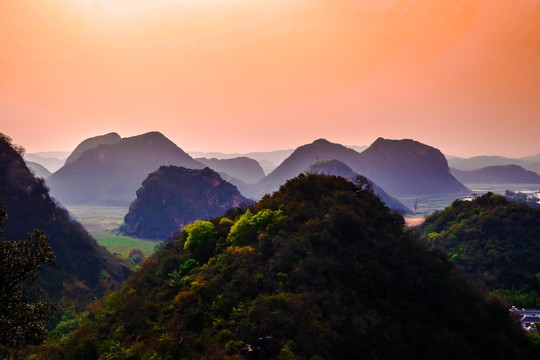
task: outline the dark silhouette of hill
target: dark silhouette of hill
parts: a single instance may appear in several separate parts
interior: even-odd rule
[[[387,140],[379,138],[367,149],[360,153],[339,144],[335,144],[323,139],[319,139],[312,143],[299,147],[279,166],[275,170],[249,189],[245,195],[255,199],[276,190],[288,179],[292,178],[301,173],[316,161],[336,159],[347,165],[356,172],[368,178],[387,192],[395,197],[452,194],[457,194],[468,192],[467,188],[457,181],[451,174],[446,160],[439,150],[412,140]]]
[[[136,191],[148,175],[163,165],[175,165],[190,168],[204,168],[203,164],[197,162],[176,145],[159,132],[151,132],[141,135],[122,139],[118,142],[113,144],[104,144],[86,151],[72,163],[67,164],[48,178],[47,183],[51,189],[51,194],[62,203],[69,204],[86,204],[119,205],[126,206],[130,204],[135,197]]]
[[[122,289],[106,298],[100,306],[91,308],[82,328],[67,334],[62,340],[45,348],[49,357],[77,359],[92,351],[94,358],[109,357],[112,348],[118,355],[136,359],[328,359],[519,359],[534,358],[537,354],[532,337],[527,337],[503,305],[474,287],[455,267],[442,250],[428,250],[411,231],[405,231],[403,218],[386,207],[373,193],[342,178],[330,176],[302,174],[286,183],[276,192],[245,212],[231,211],[224,217],[193,223],[164,245],[130,278]]]
[[[254,202],[242,196],[235,186],[223,180],[218,173],[207,167],[201,170],[189,169],[173,166],[163,166],[149,175],[137,191],[137,199],[133,201],[125,218],[122,230],[125,234],[144,238],[161,239],[168,239],[185,225],[197,220],[203,220],[223,215],[229,208],[252,205]]]
[[[367,149],[360,154],[359,159],[352,168],[370,179],[395,197],[406,196],[418,196],[468,193],[469,191],[466,187],[454,178],[450,172],[446,158],[438,149],[432,147],[410,139],[398,140],[391,140],[379,138]]]
[[[484,283],[489,290],[506,300],[509,306],[514,305],[519,307],[540,308],[540,284],[537,277],[540,272],[540,209],[510,201],[501,195],[488,193],[471,201],[463,201],[457,200],[444,210],[429,216],[421,226],[424,237],[432,247],[445,249],[452,260],[470,274]]]
[[[461,182],[467,184],[506,184],[519,183],[540,184],[540,175],[532,171],[526,170],[522,167],[517,165],[499,165],[495,166],[490,166],[476,170],[466,171],[451,169],[452,174]]]
[[[222,159],[213,158],[209,159],[205,158],[197,158],[194,159],[220,173],[225,173],[248,184],[257,182],[263,178],[265,174],[261,166],[256,160],[246,157],[236,157],[238,158]]]
[[[52,173],[46,168],[40,164],[35,162],[30,161],[26,161],[26,164],[31,171],[32,171],[35,176],[40,178],[47,179]]]
[[[69,164],[75,161],[84,151],[95,148],[103,144],[113,144],[119,142],[121,139],[120,135],[114,132],[108,134],[92,137],[87,139],[80,143],[74,150],[66,160],[64,164]]]
[[[122,282],[131,272],[96,242],[80,224],[73,221],[67,211],[58,205],[51,199],[42,179],[34,177],[25,164],[20,151],[13,148],[10,139],[0,133],[0,201],[7,209],[8,217],[4,227],[6,232],[0,235],[0,240],[20,240],[24,238],[35,229],[42,229],[49,237],[49,242],[56,256],[56,266],[40,270],[38,280],[49,296],[57,300],[64,294],[64,288],[63,283],[71,284],[75,279],[82,282],[90,288],[93,296],[101,296],[106,289],[102,287],[104,281],[113,280],[118,283]],[[103,279],[104,273],[111,278]]]
[[[336,160],[321,160],[309,166],[305,173],[324,174],[338,176],[354,181],[358,177],[364,178],[362,180],[370,183],[375,194],[391,209],[398,211],[402,214],[411,213],[410,209],[394,197],[386,193],[383,189],[366,178],[355,172],[348,166],[340,161]]]

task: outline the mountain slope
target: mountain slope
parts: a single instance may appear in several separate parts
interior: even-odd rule
[[[416,196],[450,194],[457,194],[468,192],[467,188],[457,181],[451,174],[445,158],[439,150],[412,140],[387,140],[379,138],[367,149],[360,153],[339,144],[335,144],[322,139],[298,148],[276,169],[252,187],[246,195],[253,198],[259,198],[265,194],[274,191],[288,179],[292,178],[302,172],[316,161],[336,159],[345,164],[358,173],[368,178],[393,196]]]
[[[321,160],[309,166],[305,173],[323,174],[339,176],[353,180],[361,175],[355,172],[349,167],[343,163],[337,160]],[[398,211],[402,214],[411,213],[411,210],[397,199],[388,194],[380,187],[378,185],[371,182],[374,193],[390,208]],[[364,180],[370,182],[369,178]]]
[[[105,144],[113,144],[118,142],[122,139],[117,133],[113,132],[107,134],[93,137],[85,140],[78,145],[66,160],[64,164],[69,164],[75,161],[85,151],[91,149],[96,148],[100,145]]]
[[[467,188],[453,177],[450,172],[446,158],[438,149],[432,147],[410,139],[398,140],[391,140],[379,138],[367,149],[360,154],[359,159],[352,168],[356,171],[367,177],[391,194],[398,197],[403,196],[416,196],[440,194],[456,194],[469,192]]]
[[[122,139],[118,142],[113,144],[104,144],[84,152],[81,156],[71,163],[67,164],[48,178],[47,183],[51,189],[51,194],[62,203],[73,204],[129,205],[136,195],[136,191],[148,174],[156,170],[162,165],[175,165],[190,168],[203,168],[204,165],[196,161],[158,131]]]
[[[5,205],[9,214],[5,227],[5,233],[0,235],[0,239],[11,240],[19,240],[25,238],[27,234],[36,228],[44,230],[49,237],[49,242],[56,256],[56,266],[42,269],[39,274],[39,281],[49,296],[58,300],[62,295],[64,288],[63,283],[70,284],[76,279],[83,282],[92,291],[94,296],[103,295],[104,288],[99,289],[99,283],[103,280],[102,275],[106,273],[116,282],[122,282],[131,272],[119,262],[93,239],[81,225],[71,220],[69,213],[63,208],[56,205],[51,199],[42,179],[35,178],[28,169],[19,153],[12,148],[9,138],[0,134],[0,203]]]
[[[40,164],[35,162],[29,161],[25,161],[28,167],[33,173],[36,177],[44,178],[45,179],[49,177],[52,173],[46,168]]]
[[[125,218],[123,229],[124,233],[144,238],[167,239],[180,230],[184,226],[196,220],[203,220],[222,215],[230,208],[251,205],[252,201],[244,198],[232,184],[222,180],[219,174],[209,168],[201,170],[196,170],[173,166],[163,166],[149,175],[137,191],[137,199],[133,201]]]
[[[91,308],[85,327],[65,337],[64,341],[48,348],[61,358],[79,358],[90,348],[97,357],[148,359],[152,358],[189,359],[386,359],[523,359],[535,356],[535,351],[503,305],[479,292],[458,273],[443,251],[428,251],[411,233],[404,231],[403,218],[392,212],[372,193],[341,178],[318,175],[300,175],[244,213],[232,212],[226,217],[195,223],[166,244],[129,279],[123,289],[112,294],[98,307]]]
[[[39,164],[45,167],[49,171],[53,173],[59,169],[64,165],[65,161],[69,154],[70,153],[64,152],[48,152],[44,153],[36,153],[34,154],[30,153],[26,153],[22,155],[26,161],[31,161]]]
[[[263,179],[253,186],[252,190],[245,195],[255,198],[259,198],[266,194],[276,190],[287,180],[295,177],[306,170],[312,164],[320,160],[329,160],[336,159],[351,167],[356,163],[359,155],[356,151],[339,144],[332,143],[324,139],[318,139],[312,143],[304,145],[294,150],[292,154],[287,158],[273,171]]]
[[[209,159],[205,158],[197,158],[194,159],[218,172],[224,172],[230,176],[249,184],[254,183],[262,179],[265,175],[261,165],[256,160],[245,157],[236,157],[238,158],[222,159],[213,158]]]
[[[516,184],[521,183],[536,184],[540,184],[540,175],[532,171],[526,170],[522,167],[517,165],[500,165],[496,166],[491,166],[469,171],[464,171],[453,169],[451,169],[452,174],[462,183],[471,184]]]

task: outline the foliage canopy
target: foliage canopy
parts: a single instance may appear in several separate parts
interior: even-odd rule
[[[232,210],[223,217],[210,220],[215,232],[203,231],[204,239],[215,238],[215,244],[205,260],[193,258],[188,231],[182,231],[157,251],[127,282],[123,288],[108,296],[101,305],[90,309],[86,323],[53,349],[57,357],[82,355],[85,348],[96,349],[95,357],[126,359],[170,359],[179,358],[244,359],[240,349],[261,348],[251,355],[255,358],[303,359],[352,359],[429,358],[452,359],[525,358],[535,352],[503,305],[472,287],[468,280],[459,275],[445,253],[439,250],[429,250],[411,233],[405,231],[403,218],[390,210],[371,192],[342,178],[318,175],[301,175],[289,181],[272,195],[266,196],[248,211]],[[211,229],[200,223],[195,228]]]
[[[488,193],[472,201],[463,201],[457,200],[449,207],[428,217],[422,226],[423,237],[428,241],[431,247],[444,249],[453,262],[462,267],[469,273],[503,298],[511,305],[532,308],[540,308],[540,257],[540,209],[511,201],[500,195]]]

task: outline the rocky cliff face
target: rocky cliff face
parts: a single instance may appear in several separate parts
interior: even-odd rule
[[[252,201],[242,196],[235,186],[223,180],[218,173],[208,168],[199,170],[173,166],[162,166],[156,171],[150,174],[137,192],[137,198],[131,205],[128,213],[125,217],[125,223],[123,230],[126,234],[143,238],[166,239],[186,225],[196,220],[202,220],[222,215],[231,208],[252,204]]]

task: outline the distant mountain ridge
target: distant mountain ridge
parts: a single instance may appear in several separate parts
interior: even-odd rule
[[[360,154],[358,152],[339,144],[332,143],[324,139],[318,139],[312,143],[301,146],[294,150],[292,154],[280,164],[277,168],[256,184],[253,187],[249,194],[250,197],[259,198],[266,194],[276,190],[286,181],[295,177],[306,170],[312,164],[320,160],[338,160],[353,168]]]
[[[496,165],[470,171],[460,171],[462,170],[451,169],[452,174],[461,182],[467,184],[536,184],[540,184],[540,175],[532,171],[527,170],[520,166],[516,165]]]
[[[173,165],[193,169],[201,169],[208,165],[221,174],[223,178],[235,185],[246,196],[255,200],[278,189],[287,180],[295,177],[317,161],[324,160],[339,160],[357,173],[368,178],[394,197],[407,197],[409,202],[411,197],[462,194],[470,191],[451,175],[446,158],[439,150],[413,140],[388,140],[379,138],[365,150],[360,153],[348,147],[321,139],[295,149],[274,171],[262,178],[261,167],[252,159],[194,159],[160,133],[153,132],[121,140],[111,144],[103,144],[85,151],[78,158],[50,176],[47,181],[51,189],[51,194],[65,204],[129,205],[135,197],[135,192],[147,175],[163,165]],[[82,143],[99,143],[104,137],[96,137]],[[114,142],[117,134],[111,133]],[[259,181],[252,183],[258,177]]]
[[[528,170],[530,170],[540,174],[540,154],[518,158],[509,158],[501,156],[477,156],[469,158],[460,158],[447,156],[450,168],[465,171],[476,170],[490,166],[503,165],[518,165]]]
[[[31,161],[39,164],[45,168],[52,173],[56,171],[62,167],[65,163],[65,159],[69,156],[70,152],[41,152],[37,153],[26,153],[22,155],[26,161]]]
[[[356,177],[361,176],[361,175],[352,170],[350,167],[338,160],[321,160],[311,165],[307,168],[306,173],[322,174],[340,176],[354,181]],[[388,207],[403,214],[411,213],[411,210],[397,199],[384,191],[381,187],[376,184],[372,183],[373,191]],[[367,181],[371,181],[369,179],[365,178]]]
[[[321,160],[338,160],[360,174],[368,178],[393,196],[418,196],[438,194],[458,194],[470,192],[467,188],[451,175],[447,162],[444,156],[439,150],[412,140],[386,140],[380,137],[367,149],[360,153],[339,144],[332,143],[324,139],[319,139],[310,144],[299,147],[271,173],[248,190],[245,194],[255,199],[276,190],[286,181],[305,171],[311,164]]]
[[[207,158],[228,159],[240,157],[247,157],[256,160],[264,170],[265,174],[268,174],[272,171],[285,159],[295,150],[293,149],[287,149],[285,150],[279,150],[264,152],[235,153],[209,152],[204,152],[192,151],[188,152],[192,157],[196,158],[203,157]]]
[[[204,220],[223,215],[229,208],[253,205],[254,202],[242,196],[235,186],[223,180],[218,173],[209,168],[201,169],[190,169],[174,166],[162,166],[148,176],[137,191],[137,197],[132,203],[126,216],[122,230],[126,234],[144,238],[167,239],[177,232],[184,226],[196,220]]]
[[[256,160],[246,157],[238,157],[236,158],[224,159],[210,158],[212,159],[204,158],[196,158],[195,160],[205,165],[218,172],[223,172],[230,176],[249,184],[250,183],[254,183],[264,178],[265,174],[260,164]]]
[[[447,160],[440,150],[411,139],[393,140],[378,138],[371,146],[360,154],[360,158],[354,169],[370,179],[394,196],[417,196],[433,194],[456,194],[470,192],[467,188],[453,177],[449,169]]]
[[[25,161],[29,169],[33,172],[36,177],[44,178],[45,179],[49,177],[52,173],[46,168],[40,164],[35,162],[29,161]]]
[[[149,173],[154,171],[163,165],[174,165],[199,169],[206,167],[192,158],[176,145],[159,132],[151,132],[146,134],[125,138],[113,144],[103,144],[82,153],[77,159],[61,168],[47,179],[47,183],[50,187],[52,195],[61,202],[67,204],[94,204],[127,206],[135,197],[135,193]]]
[[[278,150],[265,152],[263,151],[258,152],[240,153],[205,152],[191,151],[188,153],[195,158],[203,157],[207,158],[228,159],[239,157],[247,157],[258,161],[265,173],[267,175],[280,165],[281,163],[293,153],[295,149],[288,149],[284,150]],[[368,146],[345,145],[345,147],[350,148],[358,152],[364,151]]]
[[[80,143],[74,150],[66,160],[64,164],[69,164],[73,162],[80,157],[83,152],[90,149],[96,148],[101,145],[106,144],[115,144],[121,140],[121,136],[114,132],[108,134],[92,137],[87,139]]]

